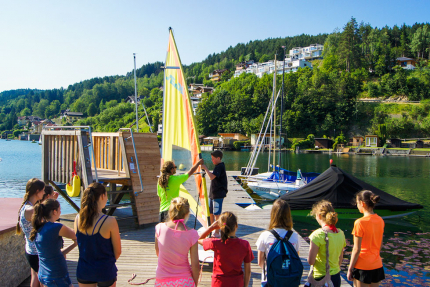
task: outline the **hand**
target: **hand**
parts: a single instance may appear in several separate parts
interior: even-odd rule
[[[198,162],[199,166],[200,165],[204,164],[204,160],[202,159],[201,158]]]
[[[350,269],[348,269],[347,278],[349,281],[353,281],[354,278],[353,277],[352,270]]]
[[[58,198],[59,194],[58,192],[54,191],[53,192],[53,198],[56,199]]]
[[[201,165],[202,169],[204,169],[206,172],[207,168],[205,164],[204,164]]]
[[[217,220],[213,222],[209,228],[210,229],[214,230],[215,229],[220,229],[218,221]]]

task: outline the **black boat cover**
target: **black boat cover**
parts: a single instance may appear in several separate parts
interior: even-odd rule
[[[307,210],[311,209],[313,204],[321,200],[325,199],[331,202],[334,208],[339,208],[352,209],[357,207],[354,204],[355,194],[362,190],[369,190],[380,196],[380,201],[376,204],[375,209],[386,209],[394,211],[401,211],[411,209],[422,209],[422,205],[407,202],[391,195],[347,173],[333,165],[308,184],[292,193],[285,194],[280,197],[288,202],[292,210]]]

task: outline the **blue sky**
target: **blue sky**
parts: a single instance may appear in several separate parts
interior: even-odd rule
[[[147,1],[127,0],[119,1],[105,0],[79,1],[30,0],[12,1],[1,0],[0,8],[0,91],[23,88],[53,89],[63,87],[90,78],[111,75],[122,75],[133,69],[133,53],[137,53],[137,67],[149,62],[164,61],[167,46],[169,25],[173,28],[181,59],[184,64],[202,61],[208,54],[220,52],[231,46],[251,40],[291,36],[302,34],[330,33],[336,28],[342,28],[353,15],[359,22],[363,21],[377,27],[406,24],[411,25],[416,22],[430,22],[430,1],[398,1],[394,0],[352,1],[347,0],[339,1],[257,1],[253,0],[243,1],[196,1],[192,0],[172,1],[165,0]]]

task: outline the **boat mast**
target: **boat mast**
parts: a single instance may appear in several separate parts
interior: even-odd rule
[[[273,163],[272,167],[274,172],[276,169],[276,108],[274,108],[273,116],[272,121],[274,125],[274,129],[273,127],[274,132],[273,143],[274,143],[273,156]],[[276,89],[277,71],[277,55],[275,52],[275,68],[274,72],[273,89],[273,93],[272,104],[275,105],[275,102],[274,97],[276,93]]]
[[[279,162],[279,168],[281,168],[281,158],[282,140],[282,120],[283,108],[284,102],[283,104],[284,96],[284,83],[285,65],[286,47],[287,46],[282,46],[282,47],[284,51],[283,65],[282,84],[282,94],[281,99],[280,118],[280,135],[279,133],[280,138],[279,145],[279,159],[278,164]]]
[[[137,93],[137,89],[136,72],[136,58],[135,53],[133,53],[134,61],[134,74],[135,92],[135,104],[136,122],[136,132],[139,132],[138,120],[138,110]]]

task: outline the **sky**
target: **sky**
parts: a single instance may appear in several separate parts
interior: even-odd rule
[[[364,0],[354,0],[331,1],[327,0],[289,1],[235,1],[153,0],[124,0],[120,1],[104,0],[81,1],[27,0],[14,1],[0,0],[0,91],[29,88],[34,89],[43,89],[66,88],[71,84],[92,78],[114,75],[124,75],[134,69],[133,53],[136,53],[137,67],[157,61],[164,62],[168,41],[168,28],[172,27],[182,63],[186,65],[204,60],[209,54],[218,53],[225,50],[230,46],[255,40],[308,34],[331,33],[337,28],[341,29],[352,17],[376,27],[430,22],[430,1]]]

